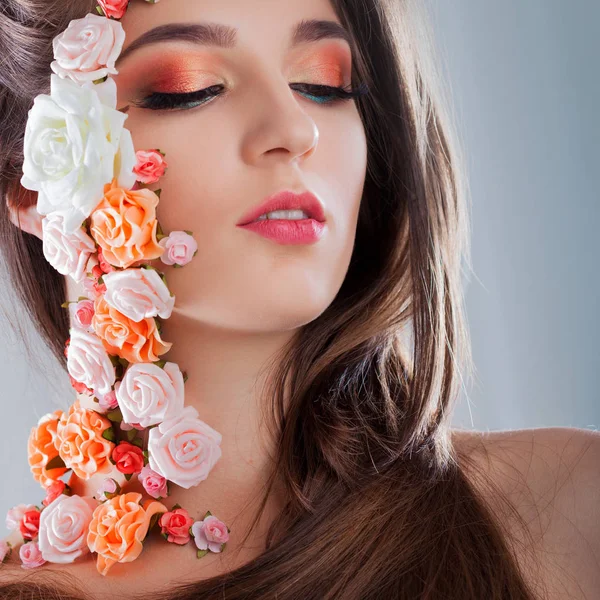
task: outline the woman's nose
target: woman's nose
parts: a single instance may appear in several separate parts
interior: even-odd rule
[[[314,120],[303,108],[297,93],[290,88],[288,82],[281,78],[276,81],[272,80],[254,88],[252,92],[252,99],[249,101],[246,114],[248,127],[243,147],[244,160],[249,164],[256,165],[265,164],[271,161],[284,161],[288,163],[308,158],[316,148],[319,136],[319,131]]]

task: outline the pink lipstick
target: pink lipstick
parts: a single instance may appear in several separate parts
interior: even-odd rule
[[[280,244],[294,245],[315,243],[321,238],[326,228],[324,210],[322,205],[312,193],[306,192],[299,194],[285,190],[268,198],[262,203],[254,208],[240,219],[237,226],[257,233]],[[292,219],[264,218],[265,214],[282,210],[302,210],[308,218],[298,219]]]

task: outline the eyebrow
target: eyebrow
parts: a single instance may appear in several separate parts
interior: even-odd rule
[[[228,25],[205,22],[198,23],[173,23],[161,25],[147,31],[137,38],[126,48],[122,51],[116,63],[117,64],[141,47],[166,41],[183,41],[201,45],[230,49],[236,46],[237,29]],[[341,39],[348,43],[353,52],[355,47],[350,33],[340,24],[334,21],[313,19],[300,21],[294,28],[291,38],[290,49],[304,43],[314,42],[324,39]]]

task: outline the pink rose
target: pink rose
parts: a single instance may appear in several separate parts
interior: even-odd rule
[[[189,527],[193,524],[193,520],[185,509],[181,508],[177,508],[161,515],[159,520],[159,524],[161,528],[161,533],[167,541],[181,545],[186,544],[190,539]]]
[[[37,567],[43,565],[46,561],[42,556],[39,547],[38,542],[33,541],[31,542],[27,542],[20,546],[19,555],[22,562],[21,567],[28,569]]]
[[[62,495],[65,491],[69,492],[69,487],[61,480],[56,480],[46,488],[46,498],[42,502],[43,506],[47,506],[55,500],[58,496]]]
[[[63,79],[68,78],[81,85],[87,82],[91,82],[118,73],[115,67],[116,60],[121,52],[125,38],[125,33],[120,22],[89,12],[84,18],[71,20],[67,28],[60,34],[53,39],[54,60],[50,65],[53,72]]]
[[[6,516],[6,528],[12,531],[20,528],[20,524],[22,520],[25,513],[31,510],[36,509],[36,506],[32,504],[24,505],[26,504],[20,504],[8,510]]]
[[[152,497],[156,499],[163,498],[168,496],[167,480],[162,476],[151,469],[149,465],[145,465],[138,476],[138,480],[140,480],[146,492]]]
[[[98,407],[101,412],[106,413],[115,409],[118,407],[118,400],[115,392],[116,391],[112,390],[107,393],[99,397]]]
[[[91,330],[91,325],[94,312],[94,302],[88,298],[75,303],[75,302],[69,304],[70,315],[73,326],[88,330]]]
[[[0,543],[0,564],[3,563],[8,556],[10,556],[12,550],[12,546],[5,540],[1,540]]]
[[[75,495],[71,496],[61,495],[41,512],[38,548],[44,560],[54,563],[71,563],[77,558],[88,553],[87,534],[94,510],[98,507],[98,502],[92,498]]]
[[[184,407],[177,417],[167,419],[149,430],[148,443],[149,463],[152,469],[173,483],[187,489],[198,484],[206,479],[214,466],[222,455],[220,444],[223,436],[199,418],[197,410],[189,405]]]
[[[182,266],[190,262],[193,257],[197,252],[198,248],[197,244],[192,235],[184,231],[173,231],[166,237],[159,239],[159,245],[165,248],[165,251],[160,258],[163,263],[167,265],[175,265]]]
[[[97,0],[99,5],[102,9],[105,15],[110,18],[117,19],[121,19],[124,15],[126,11],[128,6],[129,0]]]
[[[229,539],[229,533],[226,525],[213,515],[208,515],[201,521],[194,522],[191,529],[194,537],[194,541],[198,549],[203,550],[207,549],[213,552],[221,552],[222,548],[222,544],[226,543]]]
[[[107,499],[110,499],[117,495],[121,493],[121,488],[117,481],[111,478],[105,478],[103,482],[96,492],[96,499],[103,501]]]
[[[145,151],[141,150],[136,152],[137,162],[134,171],[137,181],[147,184],[155,183],[163,176],[168,165],[165,160],[163,155],[157,150],[153,150]]]
[[[39,509],[35,508],[25,512],[21,521],[19,528],[23,539],[33,540],[38,534],[40,518],[40,513]]]

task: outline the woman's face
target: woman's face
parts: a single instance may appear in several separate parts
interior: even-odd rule
[[[127,37],[117,68],[118,108],[130,105],[125,125],[131,132],[136,150],[159,149],[166,154],[168,171],[152,189],[162,189],[157,215],[165,233],[176,230],[192,230],[199,249],[193,261],[181,269],[155,265],[165,271],[180,314],[195,320],[220,327],[250,331],[286,330],[301,326],[319,316],[333,300],[345,277],[351,257],[366,168],[366,136],[354,100],[335,100],[327,104],[290,85],[298,83],[343,87],[351,84],[352,54],[348,42],[337,37],[292,44],[293,29],[303,20],[339,21],[328,0],[165,0],[159,3],[131,2],[122,22]],[[271,195],[284,189],[312,192],[323,204],[326,219],[325,232],[318,241],[299,245],[282,244],[236,226],[243,215]],[[201,43],[202,31],[189,29],[185,39],[169,33],[168,38],[127,51],[129,45],[158,26],[173,25],[198,26],[203,23],[219,24],[235,30],[235,44],[225,47]],[[185,98],[188,104],[158,110],[142,106],[150,94],[187,93],[218,85],[221,93],[198,104]]]

